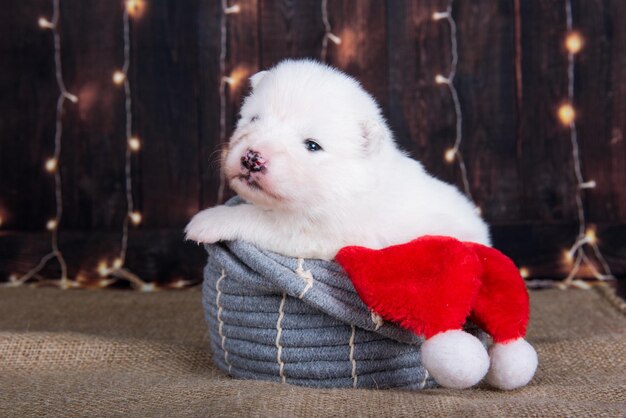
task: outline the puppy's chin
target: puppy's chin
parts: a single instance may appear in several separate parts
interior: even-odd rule
[[[260,179],[250,178],[242,173],[229,178],[229,185],[238,195],[246,201],[261,207],[270,209],[275,208],[281,205],[282,199],[280,196],[273,192],[269,186],[267,181],[261,181]]]

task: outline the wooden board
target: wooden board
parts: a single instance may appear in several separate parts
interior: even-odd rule
[[[163,281],[185,274],[198,278],[204,258],[202,250],[181,242],[181,229],[195,212],[218,202],[220,149],[232,131],[251,74],[287,58],[319,58],[324,34],[321,1],[301,2],[290,0],[242,0],[240,13],[224,16],[219,1],[149,0],[144,16],[131,22],[131,77],[134,132],[142,139],[142,149],[133,159],[133,198],[145,221],[130,233],[129,266],[150,278]],[[561,253],[576,239],[576,185],[568,129],[559,123],[555,112],[567,95],[567,55],[563,45],[565,33],[565,3],[546,0],[496,0],[469,2],[455,0],[453,14],[457,23],[459,60],[455,82],[463,114],[463,147],[472,194],[492,227],[495,245],[529,268],[534,277],[562,277],[566,272]],[[122,1],[61,1],[63,78],[69,90],[79,96],[79,104],[65,103],[61,167],[64,207],[61,241],[74,273],[117,251],[126,210],[124,181],[125,143],[123,90],[112,83],[112,73],[123,64]],[[421,161],[433,175],[461,186],[458,165],[445,163],[443,153],[453,144],[455,132],[453,104],[447,87],[434,82],[435,76],[450,71],[450,31],[446,20],[434,21],[431,14],[446,9],[447,0],[328,0],[328,15],[333,33],[341,37],[341,44],[328,43],[328,62],[356,77],[379,102],[400,146]],[[13,271],[23,272],[50,249],[44,223],[54,215],[54,178],[42,168],[53,149],[57,89],[54,72],[52,33],[37,26],[39,16],[51,17],[51,0],[12,0],[0,15],[0,48],[5,58],[0,69],[0,233],[0,281]],[[584,203],[588,221],[597,226],[600,245],[617,276],[625,277],[626,170],[626,10],[622,0],[573,0],[574,27],[585,37],[585,47],[575,59],[575,99],[582,167],[585,178],[597,180],[597,188],[585,192]],[[227,30],[225,73],[238,81],[226,90],[224,136],[220,135],[220,23],[225,17]]]

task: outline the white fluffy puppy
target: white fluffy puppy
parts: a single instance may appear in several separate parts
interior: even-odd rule
[[[271,70],[258,73],[251,78],[252,91],[243,104],[241,115],[222,165],[229,185],[248,203],[230,207],[222,205],[202,211],[193,218],[186,229],[187,238],[200,242],[211,243],[224,240],[244,240],[265,249],[289,256],[331,260],[343,246],[356,245],[376,249],[408,242],[424,235],[443,235],[487,245],[491,244],[488,229],[471,202],[454,187],[430,176],[419,163],[399,150],[376,102],[354,79],[325,65],[306,60],[282,62]],[[468,333],[459,330],[439,334],[422,345],[424,365],[441,385],[460,388],[472,386],[484,377],[489,367],[489,356],[479,341]]]
[[[309,60],[287,60],[272,69],[251,76],[252,92],[244,101],[240,119],[230,141],[222,166],[231,188],[248,203],[232,207],[219,206],[202,211],[193,218],[186,228],[187,239],[208,243],[226,240],[245,240],[265,249],[289,256],[331,260],[343,246],[356,245],[377,249],[407,242],[424,235],[444,235],[488,245],[490,241],[487,227],[470,201],[454,187],[430,176],[420,164],[398,149],[376,102],[354,79],[335,69]]]

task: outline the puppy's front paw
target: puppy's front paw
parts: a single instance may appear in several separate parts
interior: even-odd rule
[[[204,243],[214,243],[223,240],[229,239],[228,232],[228,208],[223,206],[218,206],[200,212],[194,216],[185,229],[186,236],[186,240],[191,240]]]

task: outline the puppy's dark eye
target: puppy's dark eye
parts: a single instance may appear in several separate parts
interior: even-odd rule
[[[255,115],[251,117],[250,122],[254,122],[258,120],[259,120],[259,116],[257,115]]]
[[[310,139],[308,139],[304,141],[305,146],[309,152],[310,151],[313,152],[318,151],[322,151],[323,149],[319,144],[314,141]]]

